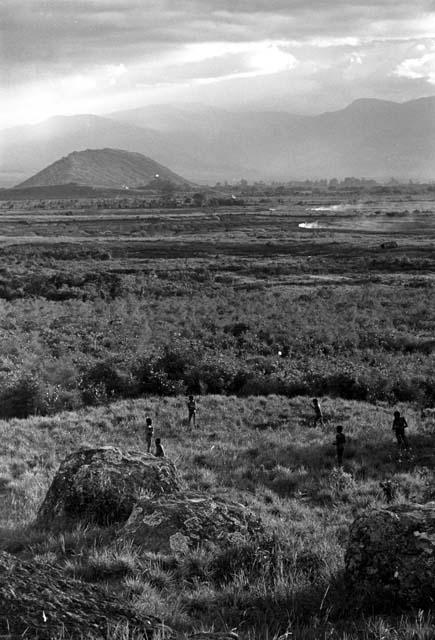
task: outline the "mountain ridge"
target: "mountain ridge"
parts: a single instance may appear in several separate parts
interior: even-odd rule
[[[72,151],[90,148],[117,148],[145,154],[194,182],[234,181],[243,178],[251,180],[282,180],[355,176],[379,179],[433,179],[435,175],[435,95],[399,103],[371,98],[360,98],[343,109],[307,116],[278,111],[233,111],[200,105],[153,105],[113,113],[106,117],[85,114],[74,116],[58,116],[38,125],[0,131],[0,147],[4,151],[0,156],[0,174],[25,178]]]

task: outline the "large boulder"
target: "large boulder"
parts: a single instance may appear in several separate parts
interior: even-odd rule
[[[391,506],[387,509],[377,509],[363,514],[353,522],[350,532],[350,537],[345,557],[346,575],[347,582],[354,595],[361,601],[381,606],[393,603],[403,606],[423,607],[435,605],[435,502],[424,505],[412,504]]]
[[[128,519],[137,500],[143,495],[154,496],[178,491],[180,486],[175,467],[171,461],[166,458],[157,458],[151,454],[135,451],[123,452],[114,446],[80,450],[69,455],[62,463],[37,514],[36,525],[45,528],[64,526],[85,521],[104,525],[123,522]]]
[[[136,504],[121,533],[122,537],[130,539],[150,551],[166,553],[182,553],[201,544],[208,543],[223,545],[236,537],[257,535],[263,532],[261,521],[242,505],[203,493],[195,492],[180,493],[172,495],[163,495],[157,498],[144,498]]]
[[[128,604],[109,594],[106,589],[78,581],[65,576],[60,569],[45,563],[22,561],[7,553],[0,551],[0,631],[1,637],[37,638],[41,640],[51,640],[58,637],[103,639],[109,637],[115,637],[115,628],[122,631],[123,639],[143,637],[149,640],[154,637],[164,637],[160,633],[165,629],[164,638],[172,637],[170,630],[163,627],[159,619],[139,613]]]

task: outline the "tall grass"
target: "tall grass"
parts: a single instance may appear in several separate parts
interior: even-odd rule
[[[130,600],[138,609],[159,615],[170,625],[184,632],[194,629],[237,629],[244,640],[286,637],[305,639],[317,638],[358,639],[411,637],[428,639],[435,626],[429,615],[403,617],[397,612],[375,618],[348,610],[348,597],[342,585],[343,556],[350,522],[363,508],[385,504],[379,482],[389,478],[398,485],[396,501],[423,501],[433,483],[433,460],[430,427],[411,406],[401,405],[410,425],[411,458],[399,459],[391,430],[391,408],[386,404],[376,405],[330,398],[323,400],[326,423],[325,429],[311,427],[311,406],[305,397],[290,398],[272,395],[265,397],[206,396],[198,399],[198,429],[188,429],[185,397],[152,397],[145,399],[124,401],[44,418],[38,417],[0,422],[0,438],[3,443],[0,459],[0,479],[5,507],[0,514],[0,544],[3,549],[64,567],[65,573],[78,579],[101,582]],[[197,549],[183,555],[167,556],[140,551],[128,541],[117,542],[115,529],[79,529],[48,537],[28,528],[59,463],[68,452],[85,445],[113,445],[125,448],[145,448],[145,415],[152,415],[156,430],[187,486],[227,497],[246,504],[263,518],[267,534],[261,542],[243,538],[224,549]],[[335,468],[334,426],[342,423],[348,440],[343,471]]]
[[[245,293],[218,284],[208,288],[195,281],[192,288],[189,279],[195,274],[188,272],[178,295],[166,294],[164,273],[152,280],[160,287],[159,292],[145,289],[146,297],[137,295],[143,288],[140,277],[123,276],[120,297],[104,299],[49,301],[39,298],[0,302],[0,415],[5,418],[47,414],[144,394],[175,395],[185,392],[248,395],[278,394],[293,397],[300,395],[326,395],[366,401],[413,402],[423,407],[434,403],[435,373],[433,365],[435,300],[426,290],[372,285],[365,287],[320,287],[306,292],[293,289]]]

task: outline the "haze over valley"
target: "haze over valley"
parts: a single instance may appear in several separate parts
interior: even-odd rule
[[[92,149],[112,148],[141,153],[166,166],[193,182],[213,184],[217,181],[262,180],[280,180],[326,178],[354,176],[387,180],[393,177],[400,180],[431,180],[435,174],[435,96],[401,103],[371,99],[358,100],[343,109],[314,116],[304,116],[272,111],[234,111],[201,105],[153,106],[112,113],[110,118],[92,115],[57,116],[38,124],[16,127],[0,131],[0,185],[4,187],[14,186],[71,152]]]

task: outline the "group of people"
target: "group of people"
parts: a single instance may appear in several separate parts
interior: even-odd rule
[[[196,427],[196,402],[193,395],[189,395],[187,403],[188,415],[188,425]],[[148,416],[146,419],[146,435],[147,453],[151,452],[152,443],[154,434],[154,427],[152,423],[152,419]],[[161,438],[155,438],[155,448],[154,455],[157,457],[165,457],[165,454],[163,446],[161,442]]]
[[[398,446],[400,450],[409,450],[409,445],[405,431],[408,427],[406,420],[397,409],[394,413],[392,429],[395,434]],[[336,448],[337,465],[342,467],[346,439],[342,425],[337,425],[334,444]],[[186,405],[188,412],[188,427],[192,425],[196,428],[196,420],[197,406],[193,395],[189,395]],[[314,411],[314,419],[313,426],[325,427],[323,414],[318,398],[313,398],[312,403]],[[146,434],[147,452],[150,453],[154,434],[154,429],[151,417],[146,417]],[[165,457],[164,449],[160,438],[156,438],[154,455],[157,457]]]
[[[154,427],[152,423],[152,419],[148,416],[146,419],[146,435],[147,453],[151,453],[151,449],[154,432]],[[157,457],[164,457],[165,455],[164,449],[161,443],[161,439],[156,437],[155,442],[155,448],[154,455]]]
[[[407,450],[409,449],[409,445],[405,430],[409,427],[406,420],[397,409],[394,413],[392,429],[395,434],[398,446],[400,451]],[[334,444],[336,449],[337,462],[338,466],[342,466],[346,438],[343,432],[343,426],[339,424],[336,428],[336,436]],[[313,425],[316,426],[319,424],[324,427],[324,422],[323,413],[317,398],[313,398],[312,403],[314,411],[314,420]]]

